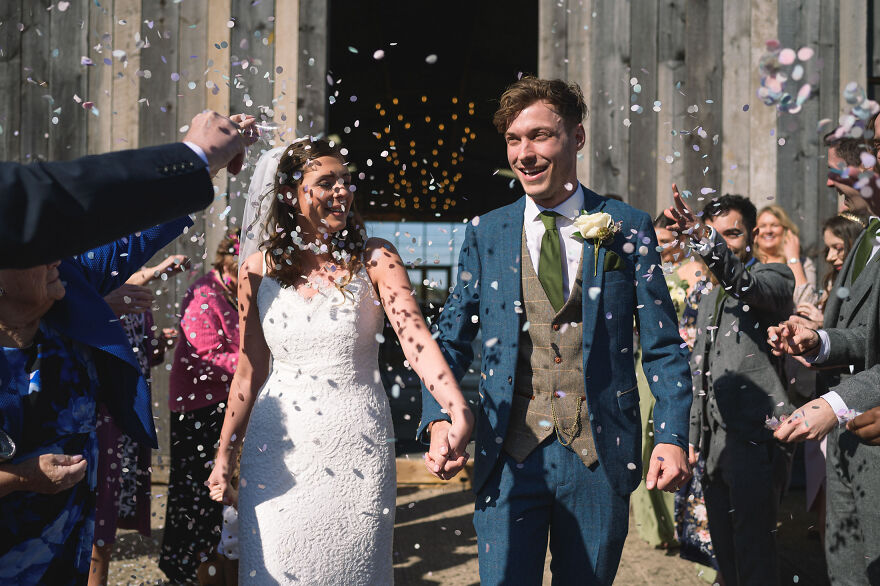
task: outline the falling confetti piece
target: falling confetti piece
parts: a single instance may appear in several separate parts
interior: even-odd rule
[[[385,54],[384,50],[378,49],[380,50],[376,50],[373,54],[373,58],[376,60],[380,60],[384,58]]]
[[[437,55],[435,54],[430,54],[425,58],[425,62],[432,65],[436,63],[438,59]]]
[[[809,47],[803,47],[797,51],[797,56],[800,61],[807,61],[811,59],[814,54],[814,50]]]

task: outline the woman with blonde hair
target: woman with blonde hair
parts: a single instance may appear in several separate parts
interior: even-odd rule
[[[787,264],[795,276],[795,289],[793,297],[795,306],[804,302],[814,303],[817,298],[817,279],[815,266],[811,259],[802,255],[799,237],[799,230],[781,206],[774,204],[763,207],[758,213],[756,226],[754,232],[754,256],[762,263],[778,263]]]

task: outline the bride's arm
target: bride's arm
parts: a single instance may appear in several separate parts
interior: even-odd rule
[[[459,455],[464,452],[473,427],[473,416],[450,368],[424,320],[417,302],[404,264],[395,247],[383,239],[373,238],[366,243],[366,266],[371,279],[376,286],[386,314],[399,340],[406,359],[432,395],[451,417],[453,426],[449,434],[450,447]]]
[[[258,252],[249,256],[242,265],[239,272],[238,291],[240,334],[240,344],[238,365],[231,384],[224,421],[221,431],[218,450],[214,462],[214,468],[208,480],[209,491],[213,500],[224,502],[228,501],[227,485],[245,433],[258,390],[268,376],[270,353],[265,341],[259,318],[256,296],[262,277],[262,253]]]

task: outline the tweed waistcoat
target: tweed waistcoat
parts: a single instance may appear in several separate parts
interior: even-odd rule
[[[522,262],[523,319],[530,327],[520,333],[519,350],[510,419],[503,447],[506,452],[520,463],[550,435],[556,434],[558,441],[569,445],[587,466],[591,466],[597,459],[585,397],[583,365],[582,297],[581,269],[568,299],[559,311],[555,313],[539,280],[531,260],[523,233],[521,254]]]

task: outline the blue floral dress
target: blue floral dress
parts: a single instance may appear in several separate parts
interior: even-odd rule
[[[0,347],[0,427],[12,437],[17,446],[15,464],[48,453],[73,455],[82,454],[88,463],[86,478],[73,487],[54,495],[22,491],[12,492],[0,500],[0,584],[86,584],[88,576],[94,529],[94,499],[97,477],[96,398],[98,387],[97,373],[90,348],[67,339],[42,323],[31,347],[23,349]]]

